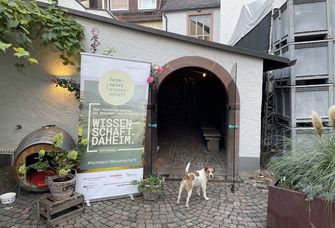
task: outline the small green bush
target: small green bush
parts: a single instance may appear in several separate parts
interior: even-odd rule
[[[160,177],[156,176],[151,176],[148,178],[144,179],[140,181],[135,180],[131,183],[138,186],[139,193],[140,192],[146,191],[153,192],[161,192],[163,189],[165,185],[165,184],[164,180]]]

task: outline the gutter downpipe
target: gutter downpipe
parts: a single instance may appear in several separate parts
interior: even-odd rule
[[[165,19],[165,31],[168,31],[168,19],[166,15],[165,16],[165,12],[163,12],[163,16]]]

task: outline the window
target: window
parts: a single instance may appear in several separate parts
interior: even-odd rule
[[[138,0],[138,9],[156,9],[156,0]]]
[[[189,36],[199,38],[205,40],[211,40],[211,18],[211,14],[207,14],[205,15],[193,15],[189,16],[189,29],[188,34]]]
[[[110,0],[110,4],[111,10],[128,10],[128,0]]]
[[[88,8],[101,9],[107,9],[108,5],[107,4],[108,0],[80,0],[83,5]]]
[[[101,8],[103,9],[107,9],[108,7],[108,5],[107,0],[102,0],[101,3]]]

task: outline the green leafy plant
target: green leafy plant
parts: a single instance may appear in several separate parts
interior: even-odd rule
[[[275,177],[279,180],[278,185],[281,187],[304,192],[309,200],[315,197],[322,197],[328,200],[335,200],[335,136],[334,132],[327,134],[323,132],[323,125],[320,116],[313,112],[312,119],[313,126],[316,132],[320,137],[309,146],[304,149],[299,150],[294,153],[285,153],[278,157],[272,159],[269,164],[268,167],[273,173]],[[329,110],[329,121],[335,130],[335,106],[332,106]]]
[[[52,80],[56,85],[56,87],[66,88],[69,91],[74,93],[76,99],[79,100],[80,100],[80,84],[76,81],[72,79],[66,79],[54,77],[53,76]]]
[[[157,193],[155,192],[160,192],[164,189],[165,183],[163,178],[156,176],[151,176],[148,178],[144,179],[140,181],[135,180],[131,183],[134,185],[138,185],[138,189],[140,193],[141,192],[147,191]]]
[[[60,57],[65,65],[69,64],[73,65],[79,60],[82,47],[80,42],[84,38],[84,34],[82,26],[71,18],[67,16],[65,11],[57,7],[53,0],[48,8],[43,8],[37,5],[35,1],[11,0],[0,0],[0,49],[7,54],[7,50],[10,49],[14,52],[14,56],[18,57],[20,62],[15,65],[18,67],[22,67],[27,62],[34,64],[38,63],[38,60],[32,57],[30,52],[34,49],[33,45],[33,41],[38,39],[42,41],[42,44],[52,50],[58,49],[61,52]]]
[[[38,171],[47,171],[51,173],[56,173],[61,179],[65,180],[68,175],[70,174],[71,170],[75,169],[78,165],[79,160],[81,152],[84,150],[88,142],[87,140],[81,140],[77,147],[68,151],[63,150],[61,147],[63,143],[64,137],[62,133],[58,133],[60,134],[55,135],[53,139],[53,150],[51,151],[40,150],[37,157],[35,158],[35,162],[27,166],[23,165],[19,167],[19,174],[22,175],[26,174],[30,169],[34,169]]]

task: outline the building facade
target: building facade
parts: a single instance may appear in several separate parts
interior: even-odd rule
[[[85,1],[73,0],[58,0],[57,3],[58,6],[68,9],[76,10],[84,12],[101,16],[109,18],[114,18],[113,14],[109,11],[104,9],[99,8],[95,8],[89,7],[89,5],[88,3],[87,5]],[[37,2],[48,4],[49,4],[49,1],[47,0],[37,0]]]
[[[210,41],[219,42],[220,40],[220,0],[208,0],[204,1],[196,0],[192,1],[182,0],[181,1],[175,0],[168,0],[163,9],[163,30],[179,34],[185,35]]]
[[[143,0],[81,0],[80,2],[87,7],[94,9],[104,9],[109,10],[120,20],[127,21],[141,25],[179,34],[198,38],[220,43],[228,44],[230,40],[238,21],[241,10],[244,4],[251,2],[255,0],[236,0],[234,1],[224,0]]]
[[[157,29],[163,29],[162,22],[162,14],[161,10],[167,0],[92,0],[84,2],[91,8],[104,9],[112,12],[118,20],[132,22],[140,25]]]
[[[318,0],[307,1],[289,0],[284,2],[278,1],[276,6],[271,12],[266,14],[258,24],[236,43],[236,46],[243,47],[253,46],[256,50],[273,54],[291,59],[295,63],[290,67],[274,71],[267,75],[264,91],[263,142],[266,147],[283,146],[283,141],[290,137],[294,150],[299,146],[311,143],[316,136],[312,127],[311,118],[312,111],[318,112],[324,122],[324,127],[329,127],[328,110],[330,106],[334,104],[334,40],[334,30],[335,26],[334,19],[334,1]],[[255,36],[261,32],[268,35],[260,39]]]
[[[83,45],[89,53],[92,26],[100,31],[99,40],[102,45],[97,49],[98,53],[103,53],[104,47],[113,47],[116,51],[113,57],[129,60],[149,62],[153,64],[163,66],[164,72],[159,78],[157,90],[151,91],[147,116],[148,126],[146,130],[145,163],[146,170],[156,161],[158,154],[157,146],[162,146],[160,137],[157,133],[157,129],[150,127],[153,123],[159,126],[174,127],[178,128],[186,123],[199,128],[200,121],[215,121],[215,125],[221,133],[221,148],[220,153],[224,154],[226,160],[222,164],[225,168],[223,175],[231,173],[233,163],[237,172],[259,169],[260,147],[261,115],[263,72],[287,66],[289,61],[284,58],[259,53],[195,38],[136,25],[120,22],[116,20],[79,11],[68,9],[69,13],[83,26],[85,34]],[[0,67],[2,81],[0,87],[0,104],[3,108],[0,112],[0,147],[10,146],[15,147],[29,133],[45,125],[55,125],[69,132],[72,137],[76,139],[79,115],[79,104],[72,94],[52,83],[51,76],[75,78],[79,76],[75,67],[62,65],[57,53],[40,48],[36,48],[32,54],[38,58],[40,63],[36,65],[27,66],[24,76],[14,67],[15,57],[1,53],[3,63]],[[165,109],[168,122],[162,123],[163,118],[161,110],[164,105],[177,108]],[[177,100],[168,98],[179,93],[179,101],[187,101],[187,105],[173,103]],[[166,91],[163,101],[155,100],[156,95],[162,93],[164,86]],[[182,109],[177,107],[185,107],[188,112],[187,121],[179,116],[183,115]],[[202,115],[199,119],[198,111],[192,110],[200,110]],[[201,137],[196,143],[204,143]],[[168,143],[174,145],[173,137]],[[186,132],[182,137],[188,138]],[[203,76],[204,71],[209,77]],[[184,91],[189,91],[187,97]],[[192,148],[186,148],[188,152]]]

